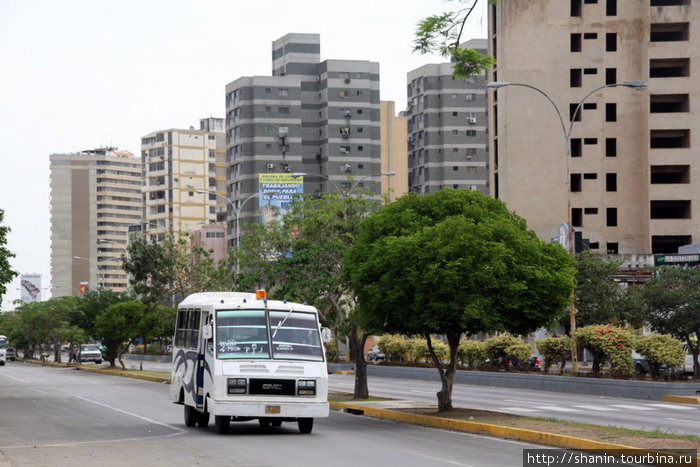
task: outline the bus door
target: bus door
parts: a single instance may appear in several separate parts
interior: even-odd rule
[[[205,311],[202,311],[201,322],[200,320],[202,333],[200,331],[197,347],[197,356],[196,375],[195,402],[197,410],[201,412],[204,410],[205,400],[204,388],[205,374],[205,357],[207,342],[211,337],[212,331],[210,320],[210,314]]]

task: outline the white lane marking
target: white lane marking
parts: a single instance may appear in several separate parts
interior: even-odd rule
[[[657,408],[647,407],[639,405],[631,405],[615,404],[610,406],[615,407],[616,407],[628,410],[639,411],[653,411],[658,410]]]
[[[679,405],[661,404],[645,404],[645,405],[664,409],[677,410],[698,410],[696,407],[684,406]]]
[[[0,376],[1,376],[20,382],[26,384],[30,384],[30,382],[26,380],[25,380],[15,377],[5,374],[0,374]]]
[[[547,411],[562,412],[581,412],[581,410],[573,408],[566,407],[550,406],[536,406],[535,408]]]
[[[435,461],[437,461],[449,464],[456,465],[464,467],[473,467],[473,464],[466,464],[437,457],[425,455],[417,452],[409,451],[404,450],[405,453],[414,455]]]
[[[411,393],[427,394],[431,395],[435,395],[436,393],[435,391],[431,391],[415,390],[410,390]]]
[[[147,422],[162,426],[175,431],[179,434],[187,432],[188,431],[177,427],[161,422],[130,412],[96,401],[80,396],[75,397],[79,399],[108,409],[140,419]]]
[[[539,412],[539,410],[535,409],[526,408],[520,407],[499,407],[499,410],[512,411],[516,411],[529,413],[534,412]]]
[[[585,405],[575,405],[574,407],[588,410],[604,412],[609,411],[619,411],[619,409],[605,406]]]
[[[676,421],[687,422],[696,424],[700,424],[700,421],[696,420],[691,420],[679,419],[667,417],[666,419]]]
[[[529,400],[511,399],[506,399],[505,402],[511,402],[529,404],[538,404],[542,403],[542,400]]]

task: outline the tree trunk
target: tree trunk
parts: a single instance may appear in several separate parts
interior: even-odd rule
[[[364,356],[364,346],[368,336],[359,330],[357,325],[353,325],[350,331],[349,339],[350,341],[350,350],[355,366],[355,381],[353,399],[357,400],[369,398],[367,379],[367,371],[366,362]]]
[[[461,332],[450,330],[447,334],[448,343],[450,350],[450,359],[447,365],[443,364],[438,357],[433,348],[430,334],[425,335],[430,355],[439,373],[442,385],[441,390],[437,393],[438,407],[439,412],[453,409],[451,396],[454,382],[454,376],[456,372],[458,347],[461,335]]]

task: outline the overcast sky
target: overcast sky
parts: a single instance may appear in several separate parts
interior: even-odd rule
[[[381,100],[395,100],[397,111],[405,108],[406,72],[428,63],[442,63],[442,58],[411,53],[411,47],[417,21],[431,14],[451,10],[456,3],[442,0],[85,0],[0,0],[0,209],[6,210],[3,225],[11,228],[7,247],[17,256],[11,260],[12,268],[22,274],[42,274],[43,298],[50,298],[50,263],[49,154],[81,151],[109,145],[139,154],[141,136],[160,129],[198,127],[200,118],[211,116],[224,118],[224,85],[242,76],[271,75],[271,42],[290,32],[321,34],[321,59],[371,60],[380,63]],[[480,9],[473,17],[463,40],[486,37],[485,0],[481,0]],[[2,310],[10,309],[12,301],[20,298],[19,279],[14,280],[3,299]]]

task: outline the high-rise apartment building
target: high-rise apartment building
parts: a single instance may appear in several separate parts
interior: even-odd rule
[[[50,155],[51,213],[51,250],[52,296],[80,295],[86,285],[93,289],[103,287],[118,291],[126,291],[128,286],[127,274],[123,271],[121,257],[126,248],[128,227],[141,222],[141,162],[133,154],[113,148],[101,148],[74,153]]]
[[[144,228],[150,235],[157,236],[168,232],[189,231],[199,228],[203,224],[217,222],[217,213],[224,213],[226,208],[225,189],[226,174],[225,153],[225,134],[223,118],[208,118],[200,120],[200,129],[169,129],[152,132],[142,137],[141,155],[143,166],[143,208]]]
[[[288,34],[272,43],[272,76],[242,77],[226,85],[226,120],[228,171],[227,195],[239,211],[241,221],[254,222],[257,218],[255,213],[258,209],[259,174],[274,173],[303,173],[304,193],[311,194],[360,188],[380,193],[380,124],[379,63],[354,60],[320,60],[320,38],[318,34]],[[236,210],[228,210],[228,237],[234,236],[237,215]]]
[[[443,188],[468,188],[488,194],[488,157],[485,73],[465,79],[453,79],[453,63],[427,64],[408,73],[408,105],[406,113],[408,120],[408,190],[423,194],[432,193]],[[487,47],[486,39],[474,39],[461,46],[485,52]]]
[[[700,10],[688,0],[568,0],[506,0],[489,7],[489,49],[498,61],[490,80],[512,84],[493,91],[490,98],[490,163],[492,167],[491,193],[528,221],[528,225],[544,240],[556,236],[560,226],[570,217],[573,225],[590,243],[590,249],[623,254],[675,253],[680,246],[697,242],[700,229],[700,185],[692,182],[700,176],[700,164],[694,160],[693,151],[698,145],[698,115],[691,110],[699,103],[698,65],[690,58],[699,56],[700,43],[689,39],[698,31]],[[640,80],[647,81],[647,89],[640,92],[618,85]],[[566,133],[571,128],[568,156]],[[582,106],[572,122],[577,105]],[[536,87],[532,90],[514,83]]]

